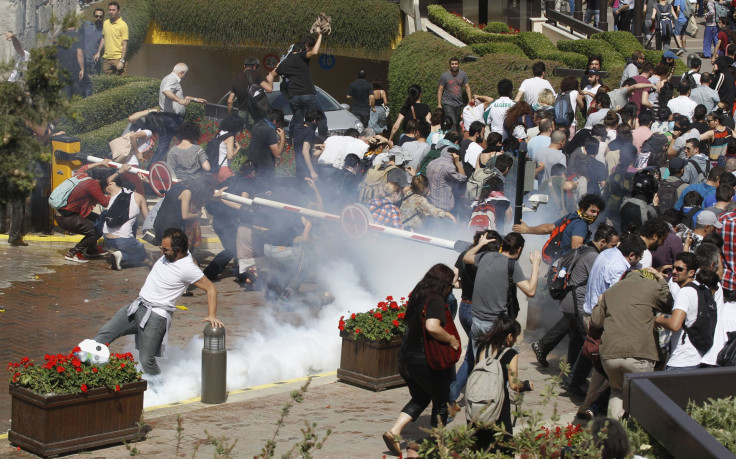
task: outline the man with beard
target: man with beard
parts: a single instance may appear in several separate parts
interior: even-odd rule
[[[198,267],[188,250],[188,239],[182,230],[170,228],[164,231],[161,242],[162,257],[155,263],[136,299],[129,305],[124,306],[99,330],[94,339],[100,343],[111,343],[123,335],[136,334],[136,347],[139,351],[139,361],[154,391],[161,371],[156,361],[156,357],[166,357],[166,344],[176,302],[191,284],[207,292],[208,316],[201,321],[210,323],[213,328],[223,327],[223,323],[216,318],[217,302],[217,292],[214,286]]]

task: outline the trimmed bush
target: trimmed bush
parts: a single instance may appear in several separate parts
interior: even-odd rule
[[[560,50],[582,54],[588,58],[592,56],[601,56],[604,70],[610,70],[614,68],[625,68],[626,62],[611,44],[603,40],[597,39],[579,39],[581,40],[558,41],[557,46]]]
[[[454,46],[428,32],[417,32],[406,37],[396,49],[389,64],[389,98],[394,121],[407,96],[407,88],[412,84],[419,84],[423,90],[422,101],[432,107],[436,107],[437,83],[441,74],[446,70],[449,58],[455,55],[462,57],[462,53]],[[475,62],[461,64],[461,69],[467,73],[473,93],[497,97],[497,84],[500,79],[509,78],[514,84],[517,89],[523,80],[532,77],[531,67],[535,61],[518,55],[498,54],[490,54],[481,57]],[[560,78],[552,75],[552,69],[561,66],[560,61],[544,61],[548,69],[548,78],[554,87],[559,87]],[[470,46],[462,49],[467,54],[474,52]]]
[[[644,47],[631,33],[622,31],[608,31],[595,34],[590,37],[593,39],[599,39],[607,42],[622,56],[624,60],[631,58],[634,51],[643,51]]]
[[[496,33],[490,33],[475,27],[465,21],[460,17],[446,11],[442,6],[436,5],[428,5],[428,19],[434,24],[440,27],[450,34],[467,44],[494,42],[503,42],[516,43],[517,39],[516,35]],[[494,30],[499,26],[493,26]],[[507,31],[509,26],[506,26]]]
[[[509,27],[506,23],[500,22],[490,22],[482,29],[486,32],[490,33],[494,33],[505,34],[511,32]]]
[[[565,67],[583,69],[587,64],[587,57],[578,53],[560,51],[547,37],[540,33],[536,32],[523,32],[518,35],[518,44],[528,57],[532,59],[553,60],[561,62]]]
[[[93,85],[93,94],[96,94],[128,84],[132,82],[150,80],[150,78],[141,76],[133,75],[118,76],[114,75],[106,75],[102,74],[100,75],[91,75],[90,79]]]
[[[519,56],[525,59],[527,58],[523,50],[518,46],[512,43],[502,43],[484,43],[471,45],[470,48],[474,53],[480,56],[484,56],[488,54],[495,54],[499,53]]]
[[[132,113],[145,109],[158,106],[158,94],[160,81],[155,79],[148,79],[144,81],[135,81],[119,87],[73,102],[72,107],[78,112],[78,116],[71,120],[64,120],[58,128],[65,130],[68,134],[74,135],[94,130],[128,117]]]
[[[255,43],[265,46],[284,46],[297,41],[309,33],[310,28],[321,11],[332,17],[333,32],[325,39],[325,47],[357,48],[371,52],[380,53],[389,50],[399,31],[400,12],[397,4],[383,0],[316,0],[302,1],[297,5],[291,0],[272,0],[268,2],[233,0],[210,0],[206,2],[199,0],[150,0],[153,19],[164,30],[199,37],[209,44],[227,47]]]
[[[104,157],[110,152],[109,143],[112,140],[120,136],[128,124],[127,118],[113,123],[109,124],[98,129],[77,135],[80,139],[81,143],[81,149],[85,154],[100,157]]]

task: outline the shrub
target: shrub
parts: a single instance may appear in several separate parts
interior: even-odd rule
[[[500,22],[490,22],[482,29],[486,32],[490,33],[494,33],[505,34],[511,32],[509,27],[506,23]]]
[[[559,61],[567,67],[582,69],[587,65],[587,57],[581,54],[572,52],[566,52],[558,50],[549,38],[538,32],[523,32],[518,35],[518,44],[528,57],[532,59],[553,60]]]
[[[484,56],[488,54],[499,54],[499,53],[519,56],[526,59],[526,55],[520,47],[512,43],[497,42],[499,43],[483,43],[470,45],[470,48],[474,53],[480,56]]]
[[[256,42],[263,46],[282,46],[293,43],[309,33],[309,29],[321,11],[332,17],[333,32],[326,38],[325,45],[366,50],[370,52],[379,53],[389,50],[399,31],[400,12],[397,4],[383,0],[342,1],[338,0],[313,0],[300,2],[297,8],[292,0],[274,0],[267,2],[231,0],[211,0],[205,4],[199,0],[150,0],[153,19],[164,30],[199,37],[207,43],[226,47],[242,45],[251,42]]]
[[[389,64],[389,97],[392,114],[397,114],[405,99],[408,86],[418,83],[423,89],[423,102],[432,107],[437,107],[436,93],[438,78],[446,70],[448,59],[455,55],[461,57],[474,51],[471,47],[462,48],[458,53],[458,48],[427,32],[417,32],[406,37],[396,49]],[[531,67],[535,61],[516,55],[500,54],[484,55],[475,62],[461,64],[461,68],[467,73],[473,93],[497,97],[497,83],[500,79],[509,78],[517,89],[523,80],[532,76]],[[555,87],[559,86],[560,78],[552,75],[552,69],[561,66],[560,61],[544,60],[548,70],[548,78]]]
[[[604,70],[610,70],[614,68],[625,68],[626,62],[611,44],[606,41],[598,39],[582,39],[580,40],[567,40],[558,42],[557,46],[560,50],[582,54],[588,58],[592,56],[601,56]]]
[[[79,115],[73,119],[67,119],[60,123],[59,128],[72,135],[94,130],[127,117],[134,112],[157,106],[160,81],[155,79],[147,79],[142,81],[135,81],[114,89],[95,94],[87,98],[78,100],[72,103],[73,108],[78,110]]]
[[[622,31],[608,31],[595,34],[590,37],[593,39],[598,39],[603,40],[611,44],[616,51],[626,60],[632,56],[633,52],[638,50],[643,51],[644,47],[631,33]]]
[[[148,80],[151,78],[142,76],[132,75],[119,76],[113,75],[106,75],[103,74],[99,75],[91,75],[90,79],[93,85],[93,94],[97,94],[105,91],[125,85],[132,82]]]
[[[446,11],[442,6],[436,5],[428,5],[428,19],[455,37],[467,44],[494,42],[503,42],[516,43],[517,38],[516,35],[497,33],[489,33],[471,25],[460,17]],[[496,31],[499,26],[492,26]],[[509,26],[506,26],[507,31]]]
[[[110,152],[109,143],[112,140],[120,136],[128,124],[127,118],[122,120],[112,123],[91,131],[77,135],[81,143],[81,149],[84,154],[100,157],[105,157]]]

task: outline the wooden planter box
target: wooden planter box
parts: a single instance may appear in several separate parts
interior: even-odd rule
[[[10,385],[10,393],[12,400],[11,429],[8,433],[8,438],[11,443],[36,454],[45,457],[127,441],[140,440],[145,437],[146,429],[139,428],[136,424],[140,421],[143,408],[143,395],[148,383],[144,380],[123,385],[118,393],[101,387],[92,389],[85,394],[42,395],[36,394],[25,388]]]
[[[371,390],[378,391],[406,384],[398,371],[398,357],[403,337],[399,335],[393,337],[389,342],[381,341],[377,342],[361,339],[357,339],[351,334],[341,333],[342,339],[341,362],[337,374],[338,380]]]

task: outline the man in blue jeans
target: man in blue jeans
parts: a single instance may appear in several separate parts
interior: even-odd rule
[[[133,191],[133,186],[129,184],[127,189],[123,189],[123,179],[118,175],[109,181],[104,191],[111,196],[108,208],[108,213],[112,209],[118,199],[123,199],[129,203],[127,211],[128,219],[121,225],[112,228],[105,220],[102,230],[106,245],[111,248],[111,268],[117,270],[122,270],[124,264],[130,265],[142,262],[146,257],[146,252],[143,244],[136,239],[136,218],[141,213],[145,219],[149,211],[145,198],[140,194]],[[124,165],[121,170],[128,170],[130,165]]]
[[[292,113],[292,118],[289,129],[289,137],[292,137],[294,127],[303,124],[305,114],[308,110],[313,108],[318,110],[324,115],[318,125],[319,136],[327,138],[327,122],[316,96],[316,91],[309,66],[311,58],[319,53],[323,37],[320,31],[316,40],[312,36],[305,37],[303,41],[294,45],[292,53],[278,65],[275,72],[288,81],[287,95]],[[282,81],[281,86],[282,91],[286,81]]]
[[[161,248],[163,255],[154,265],[136,299],[129,305],[124,306],[99,330],[94,339],[101,343],[111,343],[119,337],[132,334],[136,335],[136,347],[139,351],[139,360],[148,381],[154,391],[160,383],[160,370],[155,357],[166,357],[166,344],[176,302],[191,284],[207,292],[208,314],[202,322],[209,322],[213,328],[223,327],[223,323],[216,318],[217,302],[217,292],[213,284],[205,277],[188,251],[188,239],[182,230],[170,228],[163,233]]]

